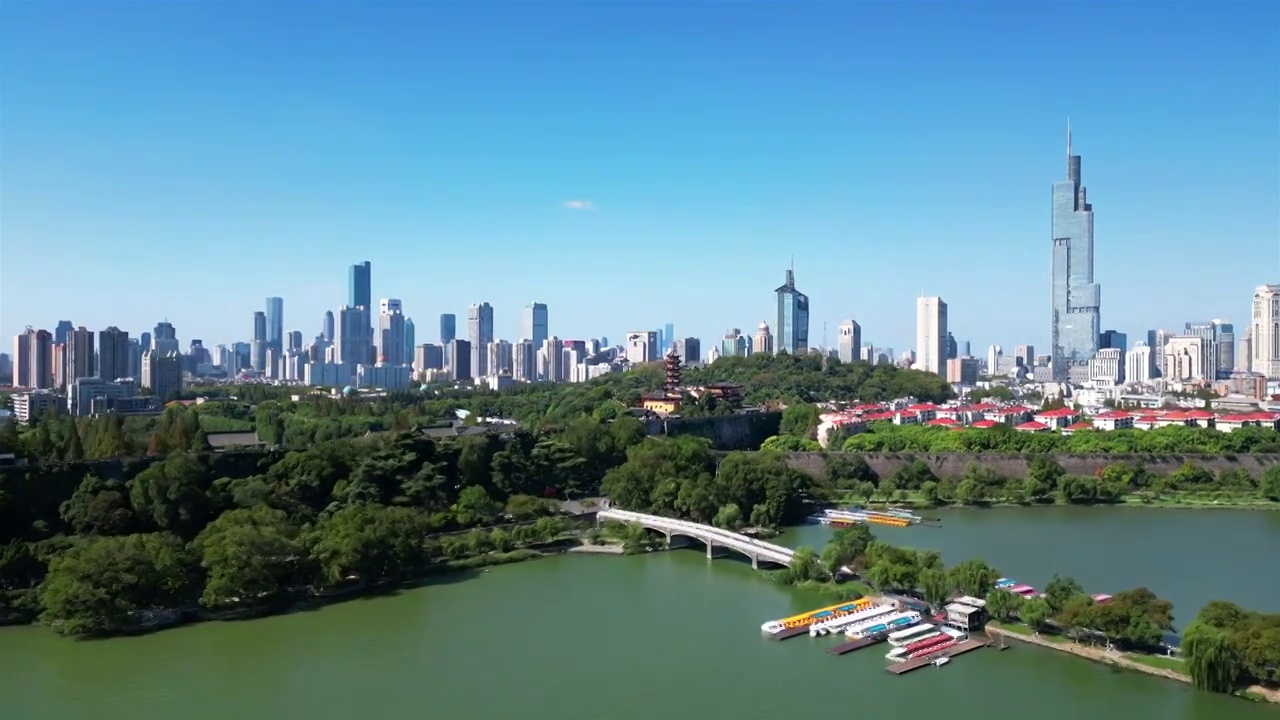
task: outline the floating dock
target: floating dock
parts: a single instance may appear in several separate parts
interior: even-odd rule
[[[889,672],[896,675],[901,675],[931,664],[940,657],[954,657],[988,645],[983,640],[970,639],[936,653],[900,662],[886,667]]]
[[[884,639],[881,637],[867,637],[838,644],[828,648],[828,652],[837,655],[842,655],[877,644]]]
[[[789,639],[794,637],[805,636],[809,635],[809,626],[797,626],[774,633],[768,634],[768,637],[778,641]]]

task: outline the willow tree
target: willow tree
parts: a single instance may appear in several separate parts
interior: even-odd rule
[[[1228,634],[1222,630],[1203,623],[1193,622],[1184,632],[1182,640],[1182,652],[1195,687],[1208,691],[1226,693],[1233,689],[1241,673],[1242,667],[1241,659]]]

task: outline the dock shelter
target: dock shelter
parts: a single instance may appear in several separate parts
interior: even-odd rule
[[[985,621],[985,609],[956,601],[945,605],[946,624],[957,629],[967,632],[973,631],[982,627]]]

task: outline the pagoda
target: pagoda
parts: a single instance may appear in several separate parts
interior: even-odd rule
[[[681,384],[682,364],[682,360],[673,347],[665,357],[665,369],[666,379],[664,388],[667,393],[672,394],[679,394],[679,389]]]

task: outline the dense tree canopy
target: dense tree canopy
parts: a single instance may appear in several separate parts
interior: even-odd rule
[[[1280,614],[1266,614],[1247,611],[1226,601],[1215,601],[1204,606],[1183,634],[1183,654],[1196,687],[1217,692],[1227,692],[1254,681],[1273,683],[1280,681]]]
[[[1150,430],[1124,429],[1108,431],[1084,430],[1065,435],[1054,432],[1019,432],[1004,424],[989,428],[966,428],[962,430],[928,425],[898,425],[888,422],[868,423],[866,431],[849,436],[843,444],[843,450],[857,452],[964,452],[1041,454],[1058,453],[1085,454],[1108,453],[1139,454],[1195,454],[1280,453],[1280,433],[1262,428],[1244,428],[1227,433],[1207,428],[1172,426]]]

